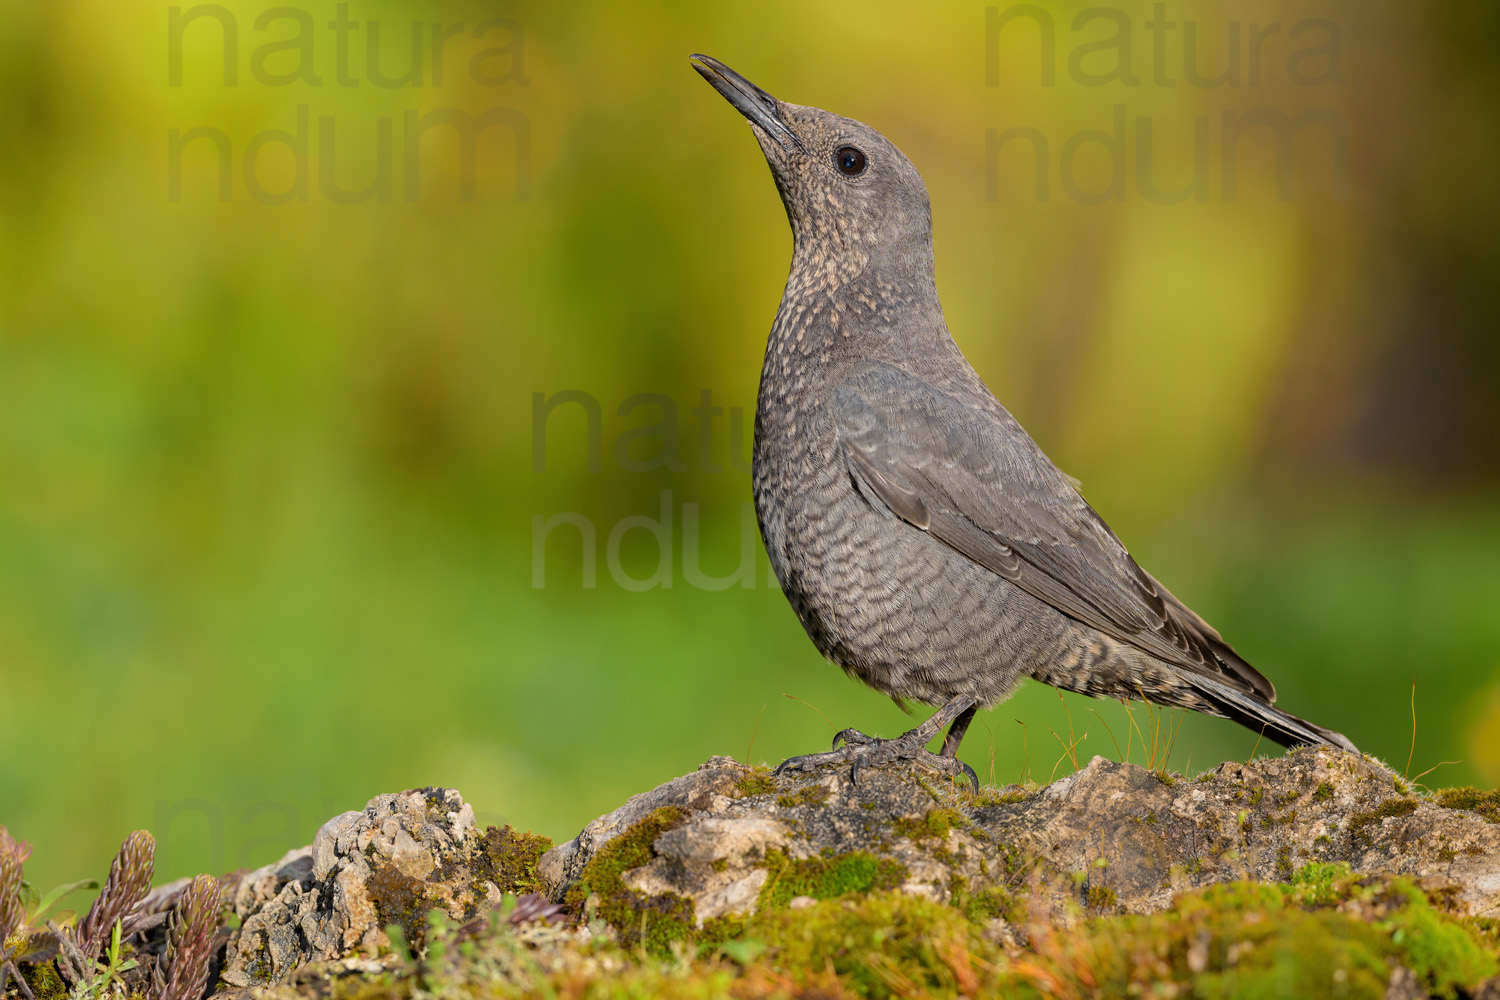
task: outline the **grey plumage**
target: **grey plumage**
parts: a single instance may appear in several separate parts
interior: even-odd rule
[[[753,471],[755,505],[772,567],[814,644],[847,672],[894,698],[945,706],[934,721],[955,720],[943,753],[951,757],[976,706],[993,706],[1027,676],[1067,690],[1120,699],[1143,699],[1233,719],[1287,746],[1326,743],[1354,749],[1346,738],[1274,707],[1275,688],[1208,625],[1135,563],[1117,537],[979,379],[947,331],[935,285],[928,195],[919,174],[895,146],[869,126],[822,110],[780,102],[716,60],[694,55],[694,67],[749,120],[781,194],[794,235],[792,266],[766,351],[757,410]],[[879,742],[846,730],[850,749],[787,762],[801,767],[837,760],[919,757],[934,725],[909,733],[902,747],[871,756]]]

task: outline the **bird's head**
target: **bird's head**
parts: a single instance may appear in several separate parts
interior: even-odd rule
[[[864,257],[916,254],[930,261],[931,223],[928,195],[920,175],[904,154],[878,131],[862,123],[821,109],[782,102],[714,58],[693,54],[693,67],[748,120],[773,173],[799,248],[834,255],[851,252]]]

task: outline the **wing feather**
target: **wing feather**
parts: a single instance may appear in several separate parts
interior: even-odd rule
[[[956,551],[1077,620],[1173,664],[1270,701],[1275,699],[1272,684],[1228,647],[1219,634],[1137,565],[1120,540],[992,395],[963,400],[893,366],[871,362],[838,385],[832,400],[839,441],[852,478],[865,497],[916,529],[926,531]]]

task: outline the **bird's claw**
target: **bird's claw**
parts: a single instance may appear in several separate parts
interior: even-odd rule
[[[828,752],[796,756],[784,760],[773,773],[810,771],[825,765],[848,765],[851,784],[857,785],[862,770],[872,765],[905,760],[952,777],[966,776],[977,794],[980,787],[977,773],[966,763],[956,757],[944,756],[927,751],[924,742],[917,742],[921,735],[917,730],[895,739],[872,738],[855,730],[844,730],[835,737],[834,748]]]
[[[838,750],[841,742],[848,746],[863,746],[881,742],[878,738],[871,737],[854,728],[847,728],[835,734],[832,741],[831,750]]]

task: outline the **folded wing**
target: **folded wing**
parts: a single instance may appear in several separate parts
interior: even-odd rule
[[[1010,415],[987,393],[959,399],[900,369],[872,362],[837,386],[832,404],[838,435],[852,480],[865,498],[1077,620],[1181,668],[1270,703],[1276,697],[1271,683],[1233,651],[1217,632],[1138,566],[1116,536]]]

